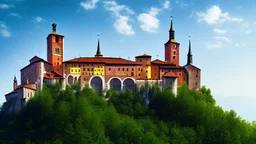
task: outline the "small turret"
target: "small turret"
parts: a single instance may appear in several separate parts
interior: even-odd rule
[[[54,34],[58,33],[56,31],[56,27],[57,25],[58,24],[54,23],[52,25],[52,33]]]
[[[14,91],[17,87],[17,81],[16,76],[14,76],[13,85],[13,89]]]

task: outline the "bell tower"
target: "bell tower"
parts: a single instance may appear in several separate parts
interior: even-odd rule
[[[52,26],[52,33],[49,34],[47,38],[47,61],[51,63],[53,67],[53,71],[61,75],[63,75],[63,66],[62,66],[64,50],[64,36],[57,34],[56,29],[57,24],[55,23],[53,23]]]
[[[179,65],[179,48],[180,44],[175,40],[175,33],[173,25],[172,16],[171,18],[171,24],[169,32],[169,39],[165,44],[165,61],[169,63],[172,63],[176,65]]]

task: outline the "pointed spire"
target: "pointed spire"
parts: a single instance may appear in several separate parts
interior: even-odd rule
[[[100,44],[99,33],[98,36],[98,40],[97,51],[95,57],[102,57],[103,56],[100,51]]]
[[[187,64],[189,65],[193,63],[192,55],[191,46],[190,35],[189,38],[189,48],[187,56]]]
[[[17,81],[16,76],[14,76],[13,89],[14,91],[17,87]]]
[[[175,33],[173,23],[173,16],[171,16],[171,24],[169,32],[169,41],[174,42],[175,42]]]

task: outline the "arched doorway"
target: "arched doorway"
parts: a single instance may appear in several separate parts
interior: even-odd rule
[[[124,92],[125,90],[130,89],[130,90],[135,91],[135,80],[131,78],[127,78],[123,80],[123,88]]]
[[[101,77],[95,76],[96,77],[92,77],[90,81],[90,84],[91,88],[98,92],[101,92],[103,89],[103,81]]]
[[[73,84],[73,76],[69,75],[71,76],[68,76],[68,84],[71,85]]]
[[[122,89],[122,83],[120,78],[111,78],[109,81],[109,90],[111,88],[116,91],[121,91]]]

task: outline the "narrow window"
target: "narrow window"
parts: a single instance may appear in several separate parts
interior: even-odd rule
[[[176,54],[176,51],[174,51],[173,54]]]
[[[109,68],[109,71],[111,71],[111,68]]]
[[[120,71],[120,68],[118,68],[118,71]]]
[[[127,72],[129,70],[127,67]]]
[[[175,59],[175,56],[173,56],[173,59]]]
[[[59,37],[57,35],[55,38],[56,43],[60,42],[59,41]]]
[[[134,68],[132,68],[132,71],[134,71]]]
[[[124,71],[124,67],[122,70]]]

